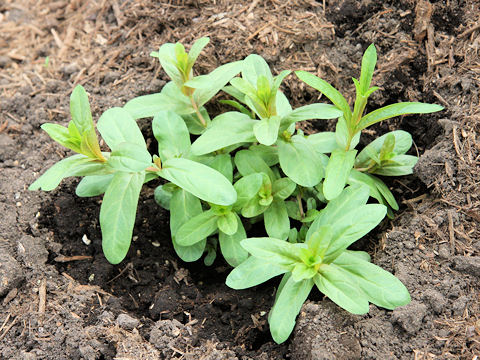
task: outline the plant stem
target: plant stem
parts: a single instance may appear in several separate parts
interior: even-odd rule
[[[189,96],[192,106],[194,109],[199,119],[200,120],[203,127],[206,127],[207,125],[205,120],[200,112],[198,107],[193,98],[193,96]]]
[[[296,197],[297,199],[300,215],[303,220],[305,217],[304,211],[303,210],[302,201],[302,197],[300,192],[299,192]]]

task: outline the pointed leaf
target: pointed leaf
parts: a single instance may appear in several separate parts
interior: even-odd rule
[[[388,135],[392,134],[395,138],[395,145],[392,151],[396,154],[403,154],[407,152],[410,148],[412,144],[412,137],[408,132],[401,130],[396,131],[390,132],[376,139],[366,146],[363,150],[358,153],[355,163],[357,167],[363,167],[369,162],[370,158],[368,154],[368,149],[372,150],[376,153],[380,153],[382,147]]]
[[[117,172],[113,178],[105,193],[101,207],[100,214],[100,224],[102,232],[102,249],[108,261],[113,264],[118,264],[124,259],[130,246],[135,219],[138,200],[145,176],[144,173],[133,173]]]
[[[74,123],[80,134],[94,130],[94,128],[90,106],[87,94],[85,90],[81,85],[77,85],[74,89],[71,95],[70,100],[70,109],[72,120]]]
[[[314,104],[307,105],[296,109],[282,119],[281,124],[281,130],[284,130],[293,123],[306,120],[319,119],[331,119],[341,117],[343,112],[334,106],[329,104],[316,103]]]
[[[218,218],[212,210],[208,210],[192,218],[184,224],[179,228],[175,235],[175,239],[176,243],[182,246],[190,246],[203,240],[212,234],[218,229],[217,224],[217,220]]]
[[[324,174],[324,169],[320,158],[311,145],[302,135],[296,135],[292,137],[290,143],[279,139],[277,143],[279,154],[280,165],[285,174],[296,183],[305,187],[312,187],[318,184],[321,180]]]
[[[230,266],[236,267],[248,258],[248,252],[241,246],[240,242],[247,238],[246,232],[240,219],[237,215],[233,213],[238,223],[237,231],[233,235],[228,235],[221,231],[219,233],[219,241],[222,254],[225,259]]]
[[[179,158],[173,158],[163,162],[163,169],[157,174],[164,178],[191,193],[201,199],[215,204],[227,206],[235,203],[237,196],[235,190],[230,182],[220,173],[207,166],[190,160]]]
[[[242,77],[256,87],[257,83],[258,76],[265,76],[270,84],[273,84],[273,77],[269,67],[265,60],[260,56],[255,54],[251,54],[244,60],[242,72]]]
[[[276,116],[271,117],[262,119],[256,122],[253,128],[256,139],[262,144],[268,146],[272,145],[276,142],[280,125],[280,117]]]
[[[346,151],[337,149],[332,152],[325,171],[325,179],[323,185],[323,194],[327,200],[331,200],[337,197],[342,191],[347,181],[349,174],[353,167],[355,160],[356,150]]]
[[[322,132],[314,134],[308,136],[306,140],[310,143],[317,153],[330,153],[335,150],[338,149],[338,145],[337,145],[335,133],[331,132]]]
[[[76,187],[76,195],[80,197],[92,197],[100,195],[104,193],[107,189],[114,175],[112,173],[107,175],[97,175],[85,176]]]
[[[358,131],[362,130],[374,124],[383,120],[402,115],[411,114],[420,114],[436,112],[443,110],[443,107],[439,105],[414,102],[402,102],[400,103],[392,104],[373,111],[364,116],[363,116],[356,129]]]
[[[373,75],[375,67],[377,60],[377,55],[375,45],[371,44],[367,49],[364,54],[362,60],[360,82],[360,86],[361,94],[365,96],[370,87],[370,85]]]
[[[155,115],[152,124],[153,133],[158,143],[159,156],[163,162],[171,158],[180,157],[187,154],[191,146],[190,139],[190,135],[187,127],[182,117],[171,111],[161,111]]]
[[[290,223],[286,207],[284,202],[280,200],[274,200],[265,212],[264,217],[265,228],[267,233],[270,237],[282,240],[287,240],[289,234],[290,228]]]
[[[262,173],[267,174],[271,181],[275,181],[276,177],[273,172],[270,168],[265,162],[262,158],[252,151],[248,150],[242,150],[237,152],[235,156],[235,163],[238,170],[242,176],[245,176],[256,173]]]
[[[234,184],[234,188],[237,193],[237,200],[235,204],[235,209],[243,207],[249,201],[257,195],[263,182],[263,176],[258,173],[254,173],[243,177]]]
[[[260,258],[269,263],[291,270],[296,262],[301,262],[300,257],[300,249],[303,248],[303,244],[292,244],[285,241],[273,238],[263,237],[259,238],[250,238],[246,239],[241,242],[242,247],[255,257]]]
[[[111,154],[107,162],[108,166],[118,171],[133,172],[139,172],[144,170],[152,164],[152,158],[144,146],[142,146],[132,143],[123,142],[123,143],[116,144],[115,149]]]
[[[310,292],[314,283],[312,279],[304,280],[297,282],[291,276],[283,286],[270,313],[269,318],[270,332],[275,342],[279,344],[287,340],[291,333],[295,325],[295,320]]]
[[[40,126],[52,139],[60,144],[65,147],[79,153],[81,152],[80,143],[79,139],[73,137],[67,128],[58,124],[46,123]],[[73,122],[70,123],[73,124]]]
[[[228,212],[224,215],[218,217],[217,224],[220,231],[227,235],[232,235],[236,233],[238,229],[238,223],[236,214],[234,212],[230,211],[231,212]]]
[[[226,285],[231,288],[239,290],[255,286],[260,284],[286,272],[287,270],[266,262],[262,259],[251,256],[231,271],[226,280]]]

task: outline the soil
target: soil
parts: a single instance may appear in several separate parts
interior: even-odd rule
[[[56,1],[6,0],[0,3],[0,213],[0,359],[418,359],[476,359],[480,354],[480,240],[479,231],[480,87],[478,1],[317,1],[309,0],[261,1],[121,1]],[[354,98],[351,76],[358,76],[361,54],[374,41],[380,57],[373,81],[382,89],[374,94],[369,109],[404,100],[441,103],[447,109],[434,115],[407,116],[377,125],[363,134],[363,144],[390,130],[403,129],[412,133],[420,159],[413,175],[386,181],[402,205],[394,220],[387,220],[354,247],[370,251],[375,263],[394,273],[409,289],[413,302],[391,312],[371,306],[370,314],[354,317],[313,291],[301,313],[289,341],[279,346],[270,339],[266,318],[273,301],[275,280],[250,290],[234,291],[223,285],[230,268],[219,258],[210,268],[201,262],[184,263],[175,256],[169,236],[168,214],[153,202],[154,182],[142,190],[132,246],[126,260],[114,267],[103,258],[98,217],[101,198],[79,199],[73,193],[79,179],[68,179],[52,193],[30,192],[26,188],[48,167],[69,154],[40,131],[44,122],[68,123],[68,95],[79,82],[89,91],[95,119],[110,106],[122,106],[129,98],[159,91],[168,79],[157,62],[147,55],[165,42],[181,41],[187,45],[203,35],[212,38],[199,61],[197,71],[204,74],[219,65],[255,53],[265,56],[275,74],[284,69],[305,70],[315,73],[340,88],[351,102]],[[318,93],[290,75],[282,88],[295,107],[318,101]],[[302,125],[308,132],[334,128],[332,122],[314,121]],[[217,105],[209,105],[212,113],[218,111]],[[141,126],[148,129],[148,119]]]

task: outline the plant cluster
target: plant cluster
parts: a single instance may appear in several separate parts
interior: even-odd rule
[[[339,306],[355,314],[367,314],[370,302],[388,309],[407,304],[410,299],[407,289],[391,274],[371,263],[367,252],[347,250],[350,245],[373,229],[387,214],[391,216],[398,206],[390,190],[377,175],[394,176],[410,174],[418,158],[406,154],[412,143],[411,135],[404,131],[393,131],[376,139],[360,151],[356,150],[363,129],[381,121],[398,115],[439,111],[441,106],[421,103],[396,103],[365,114],[368,97],[379,88],[370,86],[377,58],[374,45],[369,46],[363,57],[359,81],[355,79],[356,96],[353,111],[341,93],[322,79],[303,71],[296,71],[296,76],[328,98],[333,104],[316,103],[293,109],[279,87],[290,70],[273,76],[265,60],[256,54],[242,60],[224,65],[205,75],[194,76],[193,64],[209,40],[202,37],[187,52],[182,44],[165,44],[153,53],[171,79],[160,92],[131,99],[125,106],[108,109],[100,116],[96,128],[111,152],[102,151],[98,141],[86,92],[78,85],[71,95],[70,106],[72,119],[67,127],[46,123],[41,127],[57,142],[77,153],[57,163],[31,185],[30,189],[52,190],[67,176],[82,176],[75,193],[81,197],[104,195],[100,213],[103,251],[108,261],[116,265],[124,259],[130,246],[139,195],[143,184],[156,178],[167,180],[155,189],[155,200],[170,213],[170,227],[173,247],[183,261],[196,261],[204,255],[204,264],[212,264],[218,251],[233,268],[226,282],[232,288],[241,289],[257,285],[275,276],[283,274],[269,319],[273,339],[279,343],[285,341],[293,329],[298,312],[314,285]],[[300,120],[338,118],[335,131],[305,135],[296,125]],[[150,155],[136,119],[153,117],[152,128],[158,144],[158,155]],[[235,109],[211,118],[204,105],[222,90],[232,98],[219,101]],[[263,223],[267,237],[248,238],[247,233],[254,225]],[[367,203],[370,197],[379,203]]]

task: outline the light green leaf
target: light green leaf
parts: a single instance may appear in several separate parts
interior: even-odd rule
[[[314,281],[319,290],[339,306],[351,313],[360,315],[368,313],[369,309],[369,305],[368,300],[364,294],[359,288],[355,281],[353,281],[348,277],[334,265],[322,265],[319,270],[319,274],[314,277]]]
[[[330,201],[327,205],[321,212],[320,216],[313,222],[307,233],[307,239],[322,226],[333,224],[342,216],[346,213],[352,210],[357,209],[361,206],[366,204],[369,197],[369,188],[366,186],[350,186],[345,189],[342,192],[338,197]]]
[[[203,212],[196,216],[192,218],[184,224],[179,228],[175,235],[175,239],[176,243],[182,246],[190,246],[203,240],[212,234],[218,229],[217,224],[218,216],[210,209],[210,210]]]
[[[408,132],[401,130],[390,132],[376,139],[366,146],[357,156],[355,163],[356,167],[367,167],[370,159],[368,152],[369,149],[376,153],[380,153],[383,145],[388,135],[393,135],[395,139],[395,145],[392,151],[396,154],[403,154],[407,152],[410,148],[412,144],[412,137]]]
[[[192,145],[191,151],[196,155],[203,155],[226,147],[234,144],[246,142],[251,142],[255,141],[255,137],[253,131],[254,126],[258,121],[252,119],[247,115],[237,112],[228,112],[220,115],[215,118],[207,129]]]
[[[290,143],[280,139],[277,141],[280,165],[285,174],[296,183],[305,187],[312,187],[318,184],[321,180],[324,174],[324,169],[320,158],[310,143],[302,135],[296,135],[292,137]]]
[[[164,161],[171,158],[180,157],[188,153],[191,145],[190,140],[190,135],[186,125],[182,117],[171,111],[161,111],[155,115],[152,124],[153,133],[158,143],[158,149],[161,160]]]
[[[317,272],[313,266],[309,266],[304,263],[297,263],[291,273],[294,281],[298,282],[304,280],[313,278],[317,273]]]
[[[72,176],[103,175],[108,174],[108,170],[106,168],[105,163],[101,163],[85,156],[80,154],[77,154],[59,161],[51,167],[39,178],[32,184],[30,185],[29,190],[36,190],[40,189],[44,191],[50,191],[56,188],[64,178]]]
[[[366,174],[375,184],[376,187],[386,201],[392,208],[392,209],[396,210],[400,209],[393,195],[385,183],[380,179],[370,174]]]
[[[286,272],[287,270],[266,262],[262,259],[251,256],[231,271],[226,280],[226,285],[231,288],[239,290],[255,286],[260,284]]]
[[[175,83],[180,88],[183,84],[184,80],[180,71],[178,68],[178,60],[176,48],[179,49],[183,49],[183,53],[185,53],[183,46],[179,43],[174,44],[172,43],[164,43],[160,48],[158,53],[158,57],[160,61],[161,65],[163,69],[167,74]]]
[[[265,212],[270,204],[268,203],[257,194],[245,204],[241,210],[241,215],[246,218],[253,218]],[[264,204],[261,203],[263,202]]]
[[[236,153],[234,161],[238,170],[242,176],[245,176],[256,173],[263,173],[267,175],[272,182],[275,181],[276,177],[274,173],[261,157],[252,151],[248,150],[241,150]]]
[[[293,123],[306,120],[319,119],[330,119],[337,118],[342,116],[342,111],[338,110],[335,106],[328,104],[316,103],[314,104],[310,104],[296,109],[286,116],[281,120],[281,126],[280,130],[282,131],[286,129]]]
[[[236,218],[238,225],[237,230],[234,234],[230,235],[225,234],[222,230],[219,233],[219,241],[222,254],[225,259],[230,266],[235,267],[239,265],[248,258],[248,252],[241,246],[240,242],[247,238],[246,232],[240,219],[235,213],[232,213]]]
[[[104,193],[108,187],[114,175],[112,173],[107,175],[97,175],[85,176],[76,187],[76,195],[80,197],[92,197],[100,195]]]
[[[251,54],[245,58],[244,63],[243,61],[242,77],[256,87],[258,77],[265,76],[270,84],[273,84],[273,77],[269,67],[265,60],[260,56],[255,54]]]
[[[198,107],[202,106],[212,98],[234,77],[241,71],[243,65],[243,61],[237,61],[220,66],[207,75],[197,76],[185,83],[184,85],[195,89],[193,96],[194,100]]]
[[[205,201],[224,206],[232,205],[237,200],[237,195],[231,183],[221,174],[217,171],[207,166],[190,160],[179,158],[173,158],[164,162],[162,170],[157,174],[160,176],[182,188]]]
[[[276,116],[270,116],[272,117],[262,119],[256,122],[253,128],[256,139],[262,144],[268,146],[272,145],[276,142],[280,125],[280,117]]]
[[[210,39],[207,37],[203,37],[199,39],[195,41],[195,42],[192,46],[188,54],[188,61],[190,68],[192,67],[198,57],[205,46],[209,43]]]
[[[339,149],[332,151],[330,158],[325,171],[325,179],[323,185],[323,194],[327,200],[331,200],[337,197],[342,191],[347,181],[349,174],[353,167],[355,160],[356,150],[345,151]]]
[[[334,132],[322,132],[310,135],[306,139],[310,143],[317,153],[323,153],[321,154],[330,153],[339,148],[336,141],[336,137]]]
[[[288,178],[280,178],[282,179],[275,180],[272,186],[272,194],[274,195],[275,199],[284,200],[290,196],[295,190],[296,188],[296,184]]]
[[[210,124],[211,122],[209,115],[207,111],[204,107],[199,107],[199,111],[206,125],[204,125],[196,112],[195,113],[185,114],[181,115],[190,133],[195,135],[199,135],[203,133]]]
[[[300,250],[305,246],[302,244],[292,244],[286,241],[273,238],[263,237],[251,238],[246,239],[241,242],[242,247],[255,257],[260,258],[267,262],[284,268],[291,271],[296,263],[301,262],[300,255]]]
[[[372,173],[385,176],[399,176],[411,174],[413,173],[413,168],[419,159],[415,156],[407,155],[397,155],[390,160],[385,162],[382,162],[382,166],[374,169]]]
[[[102,249],[108,261],[113,264],[118,264],[124,259],[130,246],[135,219],[138,200],[143,183],[145,175],[144,173],[133,173],[117,172],[113,178],[105,193],[101,207],[100,214],[100,224],[102,232]]]
[[[344,252],[331,264],[337,266],[344,272],[343,276],[347,277],[357,284],[359,288],[363,291],[369,301],[380,307],[392,310],[399,306],[403,306],[409,303],[411,299],[407,289],[394,275],[367,261],[361,259],[360,257],[348,252]]]
[[[144,170],[152,164],[152,158],[144,146],[142,146],[132,143],[123,142],[115,145],[115,150],[111,154],[107,162],[108,166],[118,171],[133,172],[139,172]]]
[[[275,102],[276,112],[277,116],[284,117],[291,113],[292,112],[292,108],[287,98],[281,91],[277,91]]]
[[[286,207],[284,202],[280,200],[274,200],[265,212],[264,215],[264,220],[265,226],[267,233],[270,237],[282,240],[287,240],[289,234],[290,228],[290,223]]]
[[[263,159],[267,165],[271,167],[277,164],[278,164],[279,160],[278,155],[278,149],[275,147],[271,146],[267,146],[260,144],[256,145],[251,145],[248,149],[252,151]]]
[[[220,155],[215,155],[210,161],[206,161],[205,164],[214,169],[220,173],[224,176],[231,182],[233,181],[233,166],[232,159],[230,155],[231,154],[218,154]]]
[[[295,320],[310,292],[314,283],[312,279],[304,280],[297,282],[290,276],[282,288],[269,315],[269,322],[271,335],[275,342],[279,344],[287,340],[291,333],[295,325]]]
[[[358,131],[362,130],[374,124],[383,120],[402,115],[411,114],[419,114],[437,112],[443,110],[442,106],[434,104],[430,104],[415,102],[402,102],[400,103],[392,104],[373,111],[364,116],[363,116],[356,129]]]
[[[359,80],[361,94],[364,96],[367,95],[367,91],[369,90],[375,67],[377,60],[377,55],[375,45],[371,44],[367,49],[364,54],[362,60],[360,82]]]
[[[223,215],[224,216],[219,216],[217,222],[217,223],[219,230],[227,235],[232,235],[236,233],[238,229],[238,221],[237,219],[238,217],[234,212],[230,211]]]
[[[155,188],[154,193],[154,198],[157,204],[158,204],[163,208],[166,210],[170,210],[170,203],[173,193],[170,191],[166,190],[165,186],[164,185],[160,185]]]
[[[70,100],[70,109],[72,120],[81,135],[86,132],[90,132],[94,130],[94,128],[90,106],[87,94],[85,90],[81,85],[77,85],[74,89],[71,95]]]
[[[254,198],[258,193],[263,182],[263,176],[258,173],[254,173],[241,178],[234,184],[234,188],[237,193],[237,200],[234,206],[234,209],[240,209],[247,204],[247,202]]]
[[[254,118],[255,117],[250,110],[238,102],[234,100],[219,100],[219,103],[231,106],[233,107],[242,113],[250,117],[250,118]]]
[[[351,185],[365,185],[369,187],[370,192],[370,196],[376,199],[380,203],[385,205],[389,204],[379,190],[377,184],[372,175],[363,173],[353,169],[350,173],[348,178],[347,183]],[[392,204],[396,204],[396,206],[398,211],[398,205],[387,187],[386,189],[390,194],[388,199],[393,200]],[[376,179],[380,181],[380,179]]]
[[[304,71],[298,71],[294,73],[303,81],[307,84],[319,91],[329,99],[339,109],[343,112],[343,115],[348,121],[351,117],[352,113],[347,101],[339,91],[335,89],[332,85],[314,75]]]
[[[105,142],[109,146],[112,151],[116,149],[119,144],[124,143],[132,143],[137,145],[146,149],[146,144],[143,136],[136,122],[130,114],[130,113],[123,108],[116,107],[109,109],[102,114],[97,124],[97,128]]]
[[[333,231],[332,240],[323,260],[325,263],[329,263],[337,257],[354,242],[362,237],[369,232],[382,221],[386,214],[387,209],[384,205],[378,204],[366,204],[368,205],[363,205],[344,214],[331,224]]]
[[[80,139],[73,137],[67,128],[58,124],[48,123],[41,125],[42,130],[46,131],[49,136],[55,141],[63,146],[72,150],[78,153],[82,152],[81,151],[80,144]],[[74,126],[73,122],[70,123]]]
[[[172,240],[176,253],[183,261],[190,262],[198,260],[203,254],[206,244],[206,238],[190,246],[182,246],[178,245],[175,239],[175,235],[180,227],[194,217],[202,213],[202,208],[200,200],[185,190],[177,188],[173,193],[170,202],[170,229],[172,236]]]

